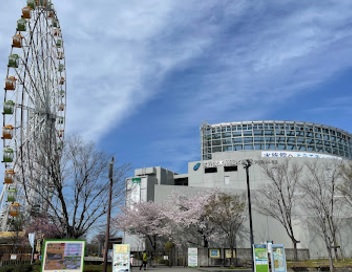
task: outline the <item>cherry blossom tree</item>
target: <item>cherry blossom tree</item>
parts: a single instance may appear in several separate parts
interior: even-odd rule
[[[117,216],[114,221],[119,228],[131,234],[141,235],[149,240],[149,244],[153,246],[152,237],[162,237],[176,244],[183,245],[188,245],[209,247],[210,241],[214,245],[219,242],[219,237],[222,237],[223,230],[217,226],[224,220],[211,213],[223,212],[228,214],[233,211],[235,217],[240,210],[236,210],[233,206],[219,205],[225,203],[218,203],[215,201],[224,201],[226,194],[215,191],[203,191],[194,196],[187,196],[173,192],[166,201],[160,203],[148,202],[135,203],[132,207],[126,207],[122,209],[123,213]],[[238,199],[235,197],[229,197],[232,201],[229,205],[235,203]],[[212,210],[210,206],[216,203],[216,209]],[[215,221],[219,218],[219,222]]]
[[[26,227],[25,232],[26,234],[31,233],[36,233],[37,237],[41,237],[42,240],[44,238],[49,239],[60,238],[61,234],[61,230],[54,224],[50,222],[48,218],[44,217],[37,217],[32,219],[31,223]]]
[[[34,216],[28,225],[26,225],[26,226],[23,238],[28,244],[28,238],[27,238],[29,233],[35,233],[35,240],[38,242],[34,244],[35,250],[35,251],[40,252],[44,239],[54,239],[61,238],[61,228],[51,222],[50,221],[48,217],[37,215],[35,218]]]
[[[116,227],[126,232],[131,235],[137,235],[140,239],[145,239],[147,246],[153,250],[154,257],[157,249],[157,237],[164,237],[168,236],[168,230],[167,226],[169,222],[169,218],[165,215],[164,211],[164,207],[162,203],[157,203],[149,201],[150,202],[144,202],[136,203],[131,207],[126,207],[122,208],[122,212],[115,218],[111,221],[116,225]]]
[[[209,247],[211,236],[215,232],[215,227],[208,219],[205,209],[211,198],[216,192],[205,191],[197,194],[197,195],[190,197],[176,193],[170,195],[165,205],[168,209],[165,211],[170,223],[168,232],[170,237],[176,244]]]
[[[215,191],[203,191],[194,196],[187,196],[176,193],[172,193],[166,201],[157,203],[153,202],[144,202],[136,203],[129,207],[122,208],[122,213],[117,216],[113,221],[116,227],[126,232],[131,235],[137,235],[140,239],[145,239],[148,247],[152,248],[155,256],[158,241],[168,245],[207,247],[212,246],[218,246],[226,244],[232,248],[235,243],[236,236],[244,219],[243,212],[245,208],[245,203],[240,196],[230,196],[226,194]]]

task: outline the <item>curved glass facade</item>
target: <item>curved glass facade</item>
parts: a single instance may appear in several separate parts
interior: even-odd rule
[[[268,150],[305,151],[334,155],[352,159],[352,134],[337,128],[320,124],[306,122],[286,121],[247,121],[243,122],[239,122],[223,123],[211,125],[206,123],[202,125],[201,130],[202,159],[207,160],[212,159],[212,153],[232,151],[251,150],[259,150],[263,151]]]

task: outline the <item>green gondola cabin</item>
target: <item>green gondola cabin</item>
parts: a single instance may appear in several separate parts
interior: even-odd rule
[[[12,162],[14,157],[14,153],[13,149],[9,147],[5,147],[3,151],[3,162]]]
[[[32,9],[34,9],[36,7],[36,3],[35,0],[27,0],[27,6],[31,8]]]
[[[17,54],[13,54],[9,56],[8,65],[8,67],[14,68],[18,68],[19,62],[19,56]]]
[[[8,100],[4,102],[3,107],[3,114],[13,114],[14,110],[14,106],[15,104],[12,100]]]
[[[22,18],[18,20],[17,23],[17,30],[20,31],[26,31],[26,23],[27,23],[25,19]]]
[[[56,42],[56,47],[59,48],[62,46],[62,40],[60,39],[59,38]]]
[[[9,188],[7,192],[7,201],[10,202],[14,202],[16,201],[17,189],[15,188]]]
[[[60,63],[58,69],[59,72],[62,72],[64,69],[64,65]]]

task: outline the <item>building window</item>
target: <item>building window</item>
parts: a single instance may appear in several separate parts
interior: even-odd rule
[[[224,171],[227,172],[231,172],[238,171],[238,169],[237,165],[233,165],[235,166],[224,166]]]
[[[205,173],[217,173],[217,168],[216,167],[212,167],[210,168],[205,168],[204,172],[205,170]]]

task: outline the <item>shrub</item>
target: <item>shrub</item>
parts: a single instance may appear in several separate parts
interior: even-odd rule
[[[32,271],[35,272],[41,272],[41,264],[39,263],[35,263],[37,264],[33,264],[32,267]]]
[[[26,264],[15,264],[17,265],[12,265],[0,266],[0,272],[40,272],[41,270],[41,265],[39,264],[32,264],[34,265]],[[102,265],[84,265],[84,272],[101,272],[103,267]],[[108,265],[107,270],[109,272],[113,271],[112,270],[111,265]]]
[[[7,265],[5,266],[0,266],[0,272],[12,272],[14,268],[14,266],[12,265]]]
[[[32,272],[32,265],[28,264],[19,264],[21,265],[16,265],[12,271],[15,272]]]
[[[101,272],[103,268],[103,265],[84,265],[84,272]],[[112,271],[111,265],[108,265],[107,267],[107,271],[110,272]]]
[[[0,268],[0,272],[32,272],[32,265],[28,264],[12,264],[14,265],[1,266]]]

